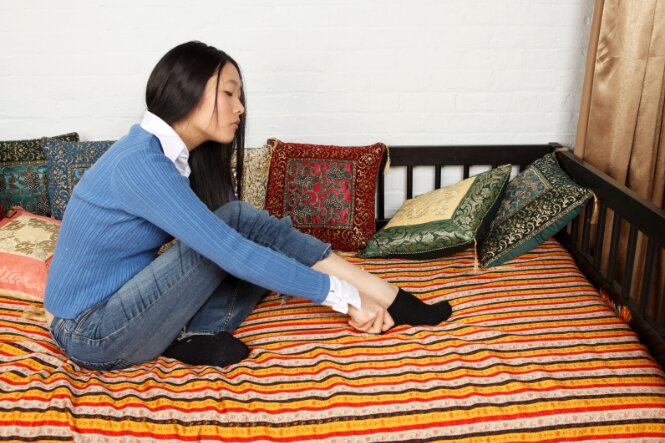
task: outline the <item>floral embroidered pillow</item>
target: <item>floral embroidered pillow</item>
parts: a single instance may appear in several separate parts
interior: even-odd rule
[[[405,201],[386,226],[370,238],[366,248],[358,253],[358,257],[369,258],[375,257],[425,259],[442,257],[467,248],[484,237],[497,210],[510,176],[511,165],[504,165],[494,169],[471,177],[456,184],[441,188]]]
[[[46,217],[33,214],[19,207],[13,216],[0,220],[0,293],[33,300],[43,300],[47,274],[56,244],[60,226],[60,222]]]
[[[0,201],[7,210],[14,205],[20,206],[26,210],[39,215],[49,216],[51,212],[48,196],[47,187],[46,160],[43,153],[42,146],[49,138],[27,140],[5,141],[0,142]],[[52,139],[72,142],[76,142],[80,139],[76,132],[53,137]]]
[[[279,217],[289,216],[298,229],[331,244],[334,249],[352,251],[363,248],[375,230],[375,194],[378,175],[387,147],[381,143],[367,146],[351,147],[290,143],[271,138],[267,143],[274,146],[271,160],[266,205],[270,214]]]
[[[95,161],[104,154],[115,141],[102,141],[73,143],[55,140],[47,140],[43,147],[44,154],[47,162],[48,192],[52,215],[56,219],[61,220],[74,187],[82,177],[85,171],[90,168]]]
[[[508,184],[502,203],[491,225],[489,234],[482,243],[480,249],[480,263],[484,268],[499,265],[528,251],[539,245],[564,227],[567,223],[578,215],[581,210],[593,196],[592,191],[576,184],[560,167],[553,153],[547,155],[531,164]]]

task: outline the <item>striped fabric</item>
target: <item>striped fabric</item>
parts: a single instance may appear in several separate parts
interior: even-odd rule
[[[568,253],[552,240],[504,266],[474,272],[471,251],[443,259],[424,261],[385,259],[361,260],[346,254],[347,259],[433,302],[448,299],[455,309],[450,321],[435,327],[399,327],[378,337],[358,333],[347,326],[345,317],[303,300],[269,295],[235,333],[253,349],[249,359],[229,368],[190,367],[165,357],[128,370],[103,373],[79,369],[56,349],[42,323],[25,317],[26,301],[0,296],[0,440],[163,441],[435,441],[442,440],[503,442],[606,441],[665,441],[665,376],[627,326],[613,312],[579,272]]]

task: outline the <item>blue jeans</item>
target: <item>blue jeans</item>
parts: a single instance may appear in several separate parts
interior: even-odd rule
[[[215,334],[222,331],[232,332],[248,315],[267,290],[232,276],[212,262],[177,240],[173,246],[133,277],[111,296],[86,310],[73,319],[54,318],[51,325],[51,335],[60,348],[77,364],[87,369],[98,370],[120,369],[151,360],[161,355],[176,337],[198,334]],[[253,242],[270,248],[309,266],[331,255],[331,246],[295,229],[288,217],[280,220],[244,202],[232,201],[215,210],[215,214],[231,227]]]

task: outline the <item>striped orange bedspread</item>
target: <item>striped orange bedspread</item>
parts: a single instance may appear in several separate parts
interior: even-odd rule
[[[347,259],[433,302],[448,299],[455,310],[449,321],[435,327],[398,327],[382,335],[374,336],[355,332],[341,315],[303,300],[269,295],[235,333],[253,349],[249,359],[227,368],[191,367],[165,357],[127,370],[103,373],[85,370],[74,365],[53,344],[43,324],[24,315],[28,302],[0,296],[0,440],[153,441],[299,441],[476,441],[499,442],[610,441],[665,441],[665,377],[628,327],[613,311],[581,274],[567,252],[553,240],[498,269],[474,271],[471,251],[436,261],[362,260],[346,254]]]

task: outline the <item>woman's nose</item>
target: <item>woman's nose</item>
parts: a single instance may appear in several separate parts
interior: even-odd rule
[[[237,115],[241,115],[243,114],[245,109],[240,100],[237,100],[237,102],[235,108],[235,112],[239,114]]]

